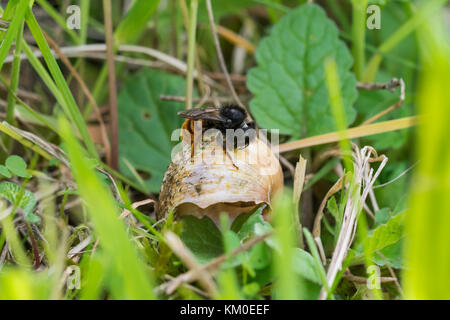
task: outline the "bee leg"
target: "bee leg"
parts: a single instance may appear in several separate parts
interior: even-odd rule
[[[232,163],[232,165],[237,169],[235,170],[239,170],[239,167],[234,163],[232,158],[228,152],[229,151],[225,150],[226,155],[227,155]]]
[[[234,163],[232,158],[230,154],[228,153],[228,149],[226,147],[226,142],[225,138],[222,142],[222,146],[223,150],[226,155],[230,160],[232,164],[236,169],[237,170],[239,170],[239,167]]]

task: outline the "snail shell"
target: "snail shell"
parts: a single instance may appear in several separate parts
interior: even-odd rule
[[[176,218],[189,214],[201,218],[208,215],[218,226],[220,213],[227,213],[231,222],[240,214],[250,212],[263,203],[270,207],[271,199],[283,186],[283,175],[279,161],[268,144],[257,137],[245,148],[225,151],[213,134],[209,136],[205,134],[201,140],[194,148],[194,152],[191,151],[192,145],[183,140],[172,154],[172,161],[165,174],[160,194],[158,215],[158,219],[164,218],[173,209]],[[263,215],[266,220],[270,211],[265,209]]]

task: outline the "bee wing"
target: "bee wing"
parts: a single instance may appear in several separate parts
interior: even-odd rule
[[[201,108],[198,108],[194,109],[186,110],[178,112],[178,116],[189,119],[196,120],[206,120],[220,122],[225,122],[228,120],[220,114],[220,109],[216,108],[207,108],[199,109]]]

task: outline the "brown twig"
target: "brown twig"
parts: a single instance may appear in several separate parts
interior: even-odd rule
[[[160,288],[164,290],[169,294],[173,292],[177,287],[183,283],[189,283],[197,280],[201,273],[207,272],[211,272],[219,268],[219,266],[227,260],[230,257],[226,255],[222,255],[197,270],[191,270],[185,273],[178,276],[172,280],[160,286]],[[268,233],[255,237],[246,242],[240,247],[234,250],[230,255],[231,258],[249,249],[258,243],[264,240],[273,234],[271,233]]]
[[[347,269],[344,274],[344,277],[348,279],[349,281],[357,283],[366,284],[368,279],[364,277],[354,275]],[[395,282],[395,278],[391,277],[379,277],[379,279],[380,283]]]
[[[29,223],[25,220],[24,221],[24,222],[28,231],[32,246],[33,252],[33,254],[35,258],[34,268],[37,269],[39,268],[40,264],[40,256],[35,237],[32,229]]]
[[[226,80],[226,76],[225,78],[224,74],[215,72],[205,72],[205,75],[209,76],[211,79],[216,80]],[[230,74],[229,76],[232,81],[236,82],[240,82],[245,83],[246,81],[246,75],[236,74]]]
[[[280,155],[279,156],[279,160],[282,165],[288,169],[291,174],[292,177],[296,176],[295,175],[295,169],[293,165],[284,157]]]
[[[192,285],[185,283],[181,285],[183,286],[197,294],[205,298],[209,298],[211,297],[207,293]],[[176,278],[167,274],[165,276],[164,274],[164,279],[170,281]],[[159,291],[161,291],[161,287],[159,287]]]
[[[392,91],[397,87],[401,85],[401,83],[402,79],[393,78],[391,81],[384,83],[375,83],[369,82],[371,83],[362,82],[358,82],[357,84],[357,88],[367,90],[381,90],[386,89]]]
[[[108,77],[109,89],[110,124],[111,142],[111,166],[114,170],[118,170],[119,164],[119,155],[118,132],[118,121],[117,98],[116,78],[115,73],[114,50],[114,45],[112,19],[111,0],[103,0],[104,21],[106,38],[107,54]]]
[[[396,277],[395,273],[392,268],[389,264],[389,262],[385,256],[379,251],[376,251],[377,254],[385,261],[386,265],[387,268],[393,279],[400,294],[403,296],[404,293],[400,284],[397,277]]]
[[[203,268],[197,261],[190,250],[188,249],[177,235],[170,231],[165,233],[166,243],[172,250],[183,262],[190,270],[195,272]],[[217,288],[209,272],[198,272],[198,280],[202,286],[208,293],[209,295],[213,297],[217,295]]]
[[[400,97],[399,101],[395,104],[384,110],[373,116],[367,120],[362,123],[361,125],[366,125],[374,122],[385,115],[401,107],[405,99],[405,84],[402,78],[399,80],[394,78],[391,82],[395,80],[397,82],[393,83],[397,86],[400,85]],[[386,89],[393,90],[393,85],[390,86],[386,85]]]

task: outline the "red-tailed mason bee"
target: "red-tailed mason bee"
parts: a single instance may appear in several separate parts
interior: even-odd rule
[[[217,141],[218,143],[222,143],[223,148],[227,150],[239,149],[247,147],[250,142],[256,137],[255,124],[253,121],[247,121],[247,112],[242,108],[236,105],[225,105],[218,108],[212,107],[191,109],[178,112],[179,116],[187,119],[181,128],[187,130],[192,134],[194,134],[195,126],[195,121],[202,121],[202,133],[210,129],[216,129],[222,134],[217,136],[217,137],[223,141]]]

